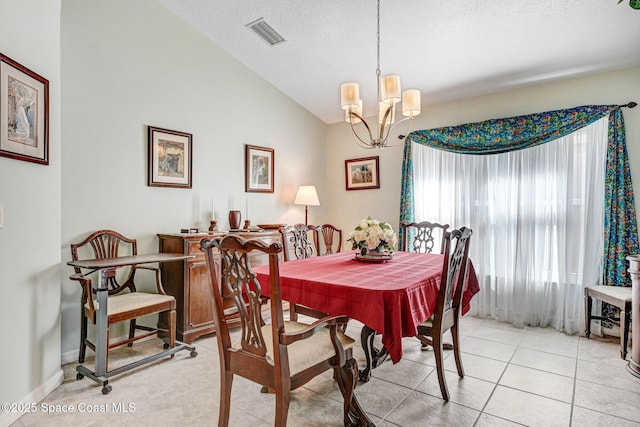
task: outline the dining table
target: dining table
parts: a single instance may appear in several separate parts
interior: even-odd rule
[[[376,357],[387,353],[395,364],[402,358],[402,338],[417,336],[417,326],[434,314],[443,266],[443,255],[399,251],[394,253],[392,259],[371,261],[356,257],[356,251],[349,251],[279,263],[279,270],[282,299],[292,304],[304,305],[317,311],[334,315],[343,315],[361,322],[364,326],[361,338],[368,365],[360,372],[360,381],[368,381],[372,370],[376,365]],[[473,263],[469,260],[462,299],[462,314],[468,313],[472,297],[480,290]],[[263,295],[269,297],[269,265],[262,265],[253,269],[261,286]],[[373,348],[373,335],[380,333],[384,351]]]

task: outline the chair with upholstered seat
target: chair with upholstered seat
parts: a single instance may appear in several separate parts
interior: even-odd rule
[[[434,223],[427,221],[422,222],[400,223],[400,231],[403,243],[403,250],[407,251],[425,253],[432,253],[436,247],[436,243],[439,242],[438,253],[444,253],[444,234],[450,226],[447,224]]]
[[[589,338],[591,333],[591,320],[608,321],[617,325],[620,327],[620,336],[621,346],[620,355],[623,360],[626,359],[631,316],[632,306],[632,286],[615,286],[596,285],[585,287],[584,291],[585,297],[585,332],[586,338]],[[620,312],[620,317],[592,315],[593,298],[612,305],[618,308]]]
[[[460,352],[459,321],[461,314],[461,303],[468,260],[469,244],[472,230],[463,226],[461,229],[444,233],[443,258],[443,266],[440,285],[438,293],[435,311],[432,317],[418,326],[418,333],[417,338],[426,346],[432,346],[435,354],[437,373],[442,396],[445,401],[450,400],[443,365],[443,334],[450,329],[453,340],[453,348],[456,367],[460,378],[464,378],[464,371]]]
[[[113,275],[106,278],[108,287],[108,308],[107,321],[108,326],[120,322],[129,321],[129,333],[128,338],[108,345],[108,350],[125,344],[131,346],[135,341],[161,332],[164,336],[166,347],[174,348],[175,344],[176,328],[176,301],[174,297],[165,293],[161,281],[159,267],[144,265],[136,265],[131,268],[122,281]],[[81,242],[76,244],[71,244],[71,254],[74,261],[80,260],[80,255],[91,255],[91,257],[82,256],[82,259],[107,259],[137,254],[137,242],[111,230],[101,230],[93,233]],[[79,363],[84,363],[87,346],[95,351],[95,345],[87,338],[88,320],[96,324],[96,309],[94,299],[95,291],[92,287],[92,279],[82,274],[80,267],[75,267],[75,273],[69,279],[80,282],[82,288],[81,307],[81,327],[80,346],[78,359]],[[138,292],[134,280],[136,272],[140,270],[152,270],[155,274],[155,281],[157,293]],[[167,311],[168,329],[153,328],[137,324],[136,319],[145,316]],[[136,335],[136,330],[145,331]],[[107,341],[110,334],[107,330]]]
[[[274,392],[276,401],[275,426],[286,426],[291,391],[300,387],[316,376],[331,369],[344,399],[344,425],[369,425],[368,419],[361,410],[353,393],[358,377],[357,365],[352,354],[353,340],[338,330],[338,325],[348,320],[343,316],[328,316],[309,325],[291,321],[284,321],[281,294],[278,256],[282,250],[282,245],[277,242],[268,246],[261,241],[247,241],[233,234],[225,237],[201,241],[201,248],[205,253],[211,277],[214,316],[220,368],[220,397],[218,426],[227,426],[229,422],[233,376],[238,375],[257,383]],[[221,295],[226,295],[232,300],[239,315],[242,330],[239,343],[232,343],[225,315],[225,304]],[[250,266],[249,257],[250,253],[260,253],[268,256],[269,274],[269,283],[259,283]],[[263,288],[268,289],[271,324],[265,324],[263,317]],[[221,279],[217,277],[216,266],[218,262],[218,251],[221,258]]]
[[[322,236],[322,242],[324,246],[324,251],[323,255],[332,254],[334,253],[333,247],[335,242],[337,241],[335,252],[336,253],[341,251],[342,243],[342,230],[337,228],[330,224],[324,224],[318,227],[319,232]],[[319,242],[315,242],[317,248],[320,249]],[[314,234],[314,237],[317,237],[317,234]]]

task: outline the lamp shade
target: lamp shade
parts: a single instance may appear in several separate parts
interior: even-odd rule
[[[320,205],[316,189],[314,185],[307,186],[299,186],[295,199],[294,204],[299,205],[316,206]]]
[[[359,84],[354,82],[347,83],[343,83],[341,86],[341,103],[342,109],[349,110],[349,108],[357,108],[360,99],[359,92]]]
[[[421,110],[421,94],[419,90],[415,89],[410,89],[403,92],[402,99],[402,106],[403,116],[414,117],[420,114]]]
[[[401,88],[400,77],[397,75],[385,75],[380,78],[381,101],[390,101],[394,103],[401,101]]]

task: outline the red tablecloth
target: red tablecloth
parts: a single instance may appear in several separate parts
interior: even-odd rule
[[[360,262],[354,259],[354,251],[279,263],[283,300],[311,307],[317,310],[337,315],[344,315],[362,322],[382,335],[382,341],[395,364],[402,357],[402,337],[409,337],[417,335],[417,326],[430,317],[435,308],[442,268],[442,255],[396,252],[393,260],[383,263]],[[479,291],[478,281],[471,261],[467,270],[466,286],[463,296],[463,314],[468,311],[471,298]],[[265,296],[269,296],[268,265],[253,268]]]

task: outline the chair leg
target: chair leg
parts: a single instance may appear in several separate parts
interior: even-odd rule
[[[455,361],[457,370],[460,378],[464,378],[464,372],[461,355],[460,348],[460,342],[458,326],[457,322],[452,326],[451,331],[453,342],[453,348]]]
[[[435,354],[436,366],[439,384],[442,396],[445,401],[449,401],[449,394],[447,386],[443,363],[443,352],[442,343],[440,339],[434,337],[433,349]]]
[[[356,373],[352,372],[353,364],[351,363],[352,359],[348,359],[343,367],[334,368],[334,379],[338,384],[340,390],[343,396],[343,424],[346,426],[354,424],[349,414],[353,397],[353,393],[357,380],[357,366],[356,369]]]
[[[286,387],[281,387],[280,390],[276,389],[276,403],[275,420],[274,427],[287,427],[287,422],[288,412],[290,401],[290,385]]]
[[[220,380],[220,401],[219,414],[218,427],[227,427],[229,423],[230,407],[231,396],[233,379],[233,374],[229,372],[223,371]]]
[[[130,319],[129,338],[130,339],[134,338],[135,334],[136,326],[136,319],[132,319],[131,321]],[[132,347],[133,343],[134,342],[130,342],[126,345],[129,347]]]
[[[296,305],[292,303],[290,303],[290,321],[297,321],[298,319],[298,314],[296,310]]]
[[[587,291],[589,290],[585,289],[585,334],[587,339],[589,339],[591,331],[591,320],[592,302],[592,298],[588,295]]]
[[[622,359],[626,360],[629,333],[630,319],[631,317],[629,312],[627,312],[623,309],[621,309],[620,312],[621,341],[621,350],[620,354]],[[636,343],[633,344],[636,345]]]
[[[84,363],[86,354],[86,345],[88,321],[87,317],[84,314],[84,312],[81,312],[81,322],[80,343],[78,361],[78,363]],[[84,310],[84,306],[82,309]]]

